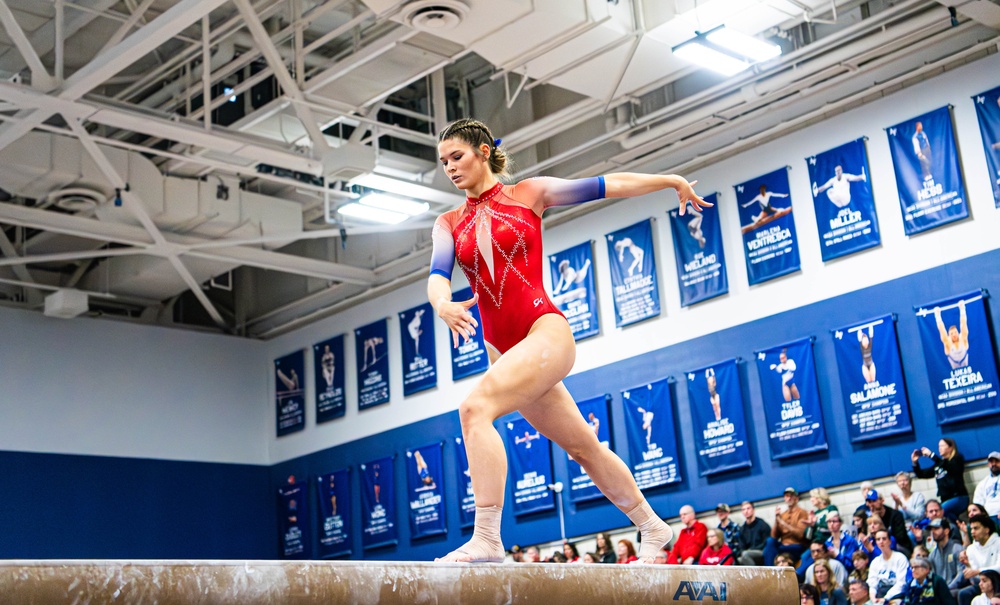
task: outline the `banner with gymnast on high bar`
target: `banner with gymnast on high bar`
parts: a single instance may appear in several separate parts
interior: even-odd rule
[[[992,339],[984,300],[986,291],[979,290],[913,307],[920,329],[931,392],[939,425],[1000,412],[999,382]]]

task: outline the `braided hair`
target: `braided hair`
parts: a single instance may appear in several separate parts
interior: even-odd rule
[[[439,134],[439,142],[454,138],[462,141],[473,147],[478,154],[481,145],[486,144],[489,148],[487,159],[492,173],[500,177],[506,177],[510,176],[507,170],[508,160],[508,154],[501,148],[501,139],[495,139],[487,126],[481,121],[469,118],[462,118],[447,125]]]

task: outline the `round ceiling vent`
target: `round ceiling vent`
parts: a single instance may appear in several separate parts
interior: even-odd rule
[[[107,196],[99,191],[83,187],[72,187],[63,189],[49,193],[46,197],[47,202],[61,209],[69,212],[78,213],[91,211],[107,201]]]
[[[431,33],[436,33],[449,30],[454,28],[463,22],[469,10],[468,6],[457,0],[419,0],[408,4],[402,8],[402,18],[404,23],[415,30]]]

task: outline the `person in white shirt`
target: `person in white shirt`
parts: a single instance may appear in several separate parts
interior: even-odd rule
[[[1000,571],[1000,539],[996,532],[996,526],[991,518],[985,515],[974,515],[969,519],[968,526],[973,542],[968,546],[960,560],[966,565],[964,576],[971,581],[971,586],[965,588],[960,591],[958,597],[959,605],[969,605],[975,596],[981,593],[978,584],[978,575],[985,570]]]
[[[905,595],[907,577],[910,570],[908,558],[901,553],[891,550],[891,540],[888,531],[880,528],[875,535],[875,541],[881,551],[880,555],[872,559],[869,570],[868,583],[871,600],[876,605],[898,603]]]
[[[974,492],[973,498],[973,502],[980,505],[985,508],[988,514],[995,519],[1000,518],[1000,451],[994,451],[989,454],[988,459],[989,474],[978,484]]]

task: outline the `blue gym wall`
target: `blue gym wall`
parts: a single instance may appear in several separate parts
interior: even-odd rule
[[[740,370],[753,467],[710,477],[698,477],[693,441],[684,431],[692,422],[683,380],[674,385],[675,419],[679,434],[683,481],[680,485],[651,490],[647,494],[654,508],[664,517],[676,516],[681,505],[690,503],[698,510],[710,510],[719,502],[734,503],[778,497],[787,485],[803,490],[889,475],[910,467],[910,454],[917,445],[934,446],[942,435],[954,438],[967,459],[974,460],[997,448],[996,417],[938,427],[927,393],[927,375],[913,305],[980,288],[1000,293],[1000,249],[840,296],[570,376],[564,381],[578,400],[606,393],[612,394],[613,447],[627,458],[620,390],[733,357],[743,358]],[[448,443],[444,449],[448,535],[411,541],[407,515],[404,450],[460,435],[457,411],[271,466],[271,494],[293,474],[299,481],[344,467],[352,467],[353,559],[428,560],[462,544],[470,532],[459,527],[455,480],[455,453]],[[830,329],[888,312],[898,314],[897,330],[915,432],[872,442],[850,444]],[[813,334],[817,376],[830,450],[780,461],[771,461],[757,373],[751,362],[754,350]],[[399,544],[362,552],[360,537],[360,501],[357,465],[391,454],[398,458],[395,471],[399,535]],[[627,526],[627,519],[604,499],[576,505],[565,503],[567,537]],[[559,519],[556,510],[515,518],[507,507],[502,535],[506,544],[531,544],[559,539]],[[564,453],[553,446],[554,478],[569,485]],[[996,311],[990,316],[993,333],[997,333]],[[310,509],[315,509],[315,493],[310,493]],[[641,323],[627,329],[644,330]]]

